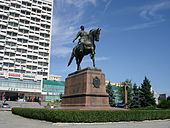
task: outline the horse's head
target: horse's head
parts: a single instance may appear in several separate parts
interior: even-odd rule
[[[99,41],[99,37],[101,29],[99,27],[97,30],[96,28],[95,35],[95,41]]]
[[[101,29],[99,28],[95,29],[90,30],[90,34],[89,32],[90,35],[91,33],[94,39],[94,41],[99,41],[99,38]]]

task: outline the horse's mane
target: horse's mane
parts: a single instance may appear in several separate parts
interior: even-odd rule
[[[98,29],[91,29],[89,32],[89,34],[96,30]]]

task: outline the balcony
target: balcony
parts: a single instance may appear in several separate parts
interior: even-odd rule
[[[6,33],[5,33],[1,31],[0,30],[0,35],[5,36],[6,36]]]
[[[25,15],[20,15],[20,17],[22,20],[31,21],[31,19],[24,16],[27,16]],[[25,25],[25,24],[24,23],[24,25]]]
[[[44,49],[39,49],[39,53],[40,52],[48,53],[48,51]]]
[[[41,10],[41,5],[40,7],[38,3],[33,3],[32,6],[32,8],[39,10]]]
[[[11,9],[10,8],[9,12],[16,13],[16,14],[20,14],[20,11],[18,11],[14,9],[15,10]]]
[[[33,36],[40,37],[40,35],[35,33],[29,33],[30,36]]]
[[[9,2],[14,3],[20,5],[21,5],[21,3],[17,1],[13,0]]]
[[[0,54],[0,57],[4,57],[4,54]],[[1,59],[1,61],[2,61],[2,60]]]
[[[17,36],[18,38],[28,40],[30,38],[23,36]]]
[[[0,46],[5,46],[5,43],[1,42],[0,41]]]
[[[7,39],[8,42],[18,43],[17,40],[11,39]]]
[[[38,55],[37,53],[27,53],[27,55],[35,56],[39,56]]]
[[[14,61],[10,60],[8,60],[4,59],[3,62],[8,63],[14,63]]]
[[[31,10],[25,7],[21,7],[21,10],[28,11],[26,12],[31,12]]]
[[[9,21],[11,22],[18,23],[18,20],[10,19]]]
[[[38,46],[39,48],[39,44],[33,43],[34,42],[29,42],[29,45],[34,46]]]
[[[38,59],[38,62],[49,62],[46,60],[42,59]]]
[[[1,25],[7,26],[7,23],[3,22],[0,22],[0,26]]]
[[[46,21],[41,20],[41,24],[49,25],[50,26],[52,24]],[[43,27],[42,27],[43,29],[45,28]]]
[[[10,49],[6,49],[5,52],[15,53],[17,51]]]
[[[51,17],[51,15],[45,12],[40,13],[45,16],[47,16]]]
[[[23,49],[27,50],[28,48],[24,46],[17,46],[17,48]]]
[[[29,30],[29,28],[24,26],[20,26],[20,29]]]
[[[9,4],[5,3],[1,3],[2,7],[3,6],[9,7]]]
[[[52,9],[52,4],[51,6],[47,4],[43,4],[43,8],[44,7],[51,9]]]
[[[9,28],[6,30],[10,32],[18,33],[18,30],[13,29]],[[18,28],[18,26],[15,26],[17,27],[11,26],[14,28]]]

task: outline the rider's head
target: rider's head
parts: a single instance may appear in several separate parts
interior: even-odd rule
[[[79,29],[84,30],[85,29],[83,25],[79,27],[81,28]]]

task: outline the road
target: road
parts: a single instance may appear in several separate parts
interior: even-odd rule
[[[170,119],[166,120],[157,120],[151,121],[133,122],[122,122],[104,123],[55,123],[43,121],[30,119],[21,117],[17,115],[14,115],[10,112],[12,111],[0,111],[0,128],[170,128]]]

